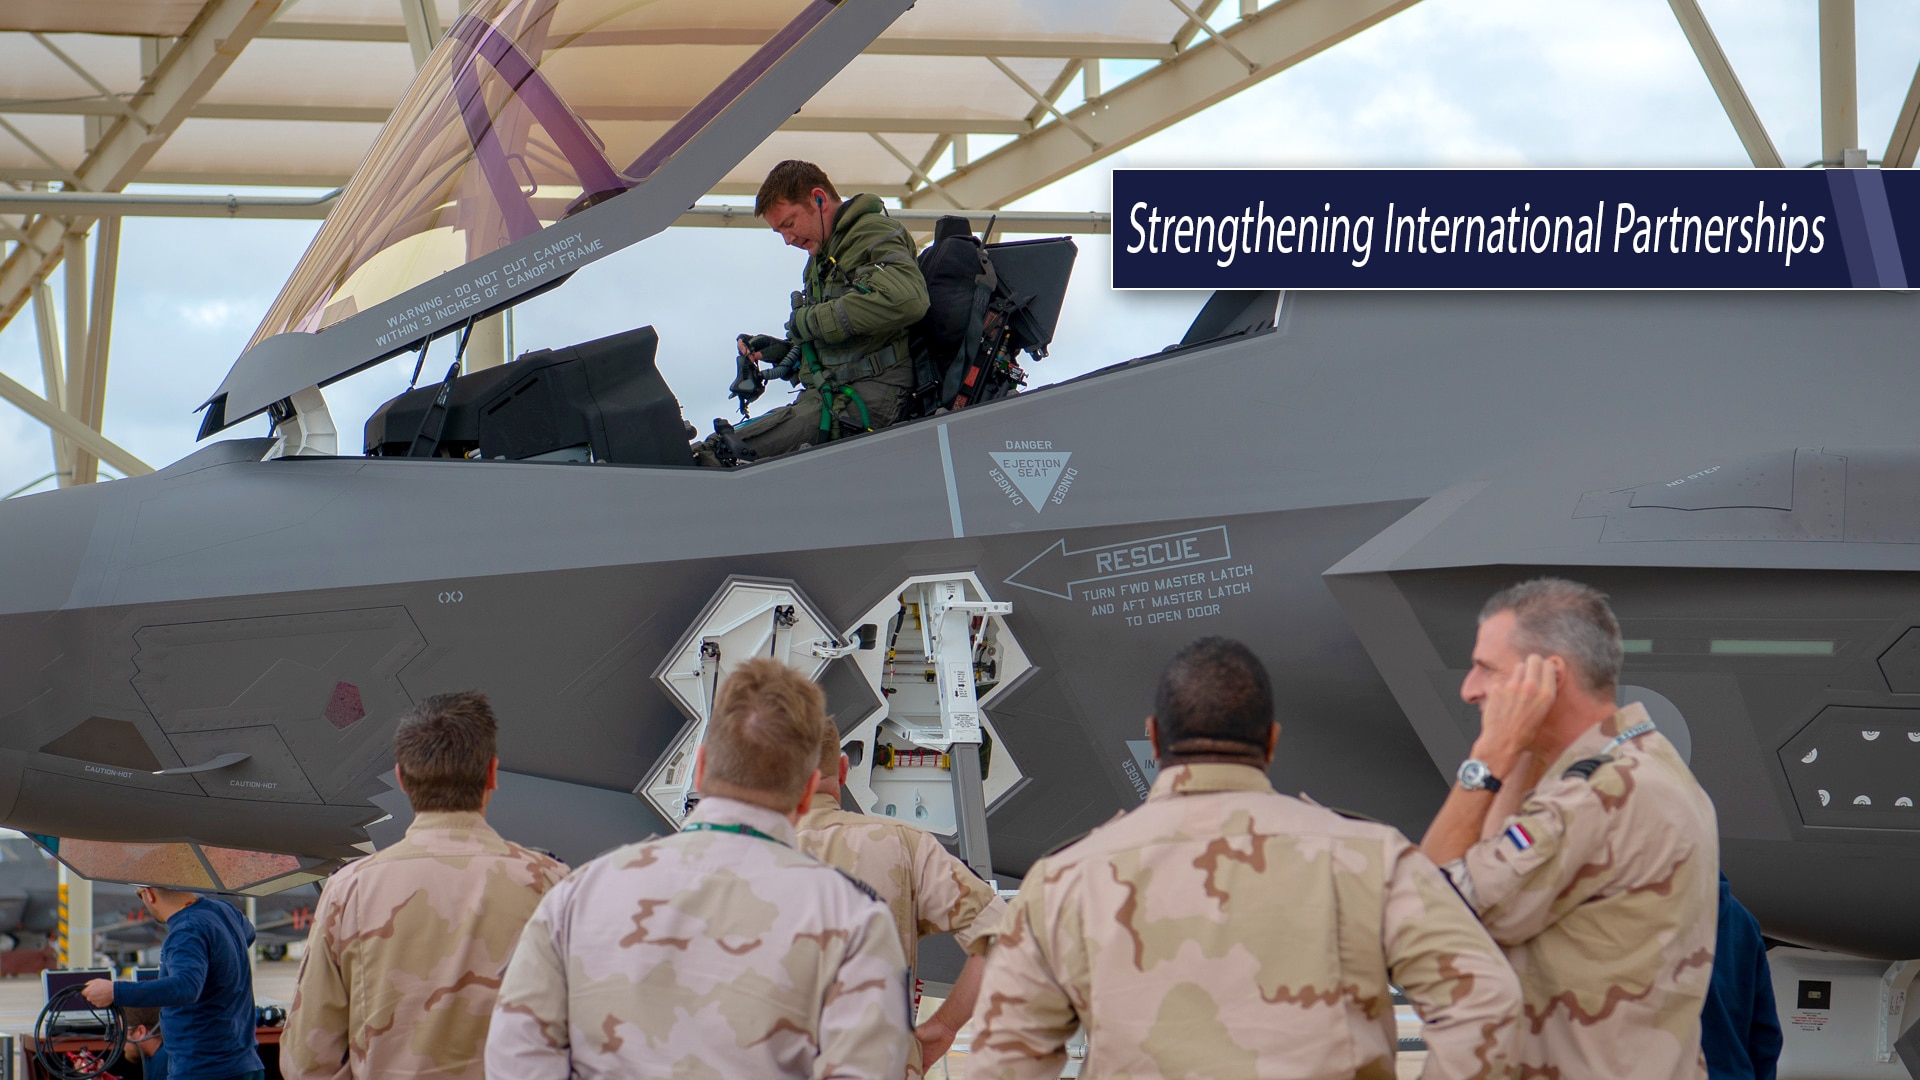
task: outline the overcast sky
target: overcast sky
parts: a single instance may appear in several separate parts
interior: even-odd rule
[[[1107,210],[1109,170],[1118,166],[1456,165],[1740,166],[1748,161],[1664,0],[1427,0],[1352,39],[1027,199],[1016,209]],[[315,222],[128,219],[124,227],[105,427],[108,436],[158,468],[192,451],[198,418],[192,414],[238,354],[318,226]],[[520,306],[515,318],[519,350],[571,343],[648,323],[661,332],[661,367],[696,426],[730,413],[724,394],[733,334],[779,330],[804,257],[760,230],[674,230],[582,270],[564,287]],[[1816,6],[1811,0],[1702,0],[1702,6],[1784,160],[1798,166],[1820,157]],[[1055,381],[1176,342],[1204,297],[1197,294],[1120,294],[1108,290],[1109,250],[1106,238],[1085,237],[1052,357],[1032,369],[1037,384]],[[1860,133],[1871,158],[1879,159],[1920,55],[1920,0],[1857,0]],[[327,390],[345,453],[356,452],[367,413],[406,386],[411,362],[396,359]],[[46,429],[0,402],[0,496],[53,470]],[[0,369],[35,390],[41,383],[32,319],[22,316],[0,333]],[[262,435],[265,423],[256,419],[235,432]]]

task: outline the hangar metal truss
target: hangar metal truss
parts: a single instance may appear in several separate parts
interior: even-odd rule
[[[43,367],[40,392],[0,374],[0,396],[49,427],[61,484],[92,481],[101,462],[127,474],[151,470],[100,432],[110,352],[120,217],[132,215],[322,218],[332,197],[124,193],[129,184],[337,188],[347,181],[379,128],[462,5],[454,0],[9,0],[0,14],[0,330],[31,306]],[[1278,73],[1413,5],[1418,0],[924,0],[722,182],[680,224],[719,227],[755,224],[749,211],[723,201],[751,195],[768,165],[785,156],[830,161],[849,187],[893,197],[910,220],[952,211],[991,213]],[[1820,0],[1823,157],[1828,165],[1866,165],[1857,132],[1853,0]],[[1668,2],[1755,166],[1784,164],[1695,0]],[[1911,167],[1920,144],[1920,70],[1880,160],[1888,167]],[[1034,231],[1105,232],[1106,215],[1062,210],[1002,215]],[[726,42],[728,12],[751,24],[755,4],[705,0],[701,42]],[[660,88],[651,83],[632,102],[605,106],[611,119],[644,119]],[[56,312],[48,281],[62,272],[66,303]]]

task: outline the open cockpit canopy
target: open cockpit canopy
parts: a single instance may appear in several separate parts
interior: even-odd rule
[[[407,92],[242,355],[207,405],[202,438],[309,387],[323,386],[555,283],[573,270],[660,230],[703,194],[896,19],[911,0],[479,0],[450,29]]]
[[[713,113],[818,20],[817,4],[794,0],[483,0],[454,24],[402,101],[250,344],[281,332],[316,332],[465,263],[473,262],[584,207],[635,187],[690,138]]]

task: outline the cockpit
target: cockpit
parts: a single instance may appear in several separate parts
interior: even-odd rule
[[[689,465],[689,433],[676,398],[656,368],[658,337],[645,326],[597,340],[532,352],[497,367],[418,380],[426,348],[437,339],[463,340],[477,323],[557,286],[582,267],[656,235],[717,189],[739,188],[778,156],[779,130],[912,6],[912,0],[759,0],[721,5],[698,0],[476,0],[429,57],[244,351],[203,406],[202,440],[264,412],[274,421],[273,457],[330,456],[345,452],[322,389],[387,360],[415,358],[415,387],[383,405],[367,425],[360,450],[374,456]],[[985,334],[975,305],[942,309],[967,347],[928,329],[907,421],[1017,393],[1027,378],[1019,358],[1046,355],[1074,261],[1070,239],[981,244],[1002,284],[1003,325]],[[979,222],[962,221],[933,246],[970,235]]]
[[[527,352],[506,365],[459,375],[457,364],[442,384],[417,387],[386,402],[367,420],[363,451],[373,457],[433,457],[478,460],[601,462],[631,465],[691,465],[690,442],[700,437],[656,366],[659,338],[650,325],[571,346]],[[932,298],[928,314],[910,330],[915,382],[902,423],[1010,396],[1028,381],[1021,360],[1043,360],[1054,337],[1077,251],[1070,237],[988,243],[975,236],[966,218],[944,218],[919,259]],[[763,387],[766,375],[753,372],[751,390],[735,383],[743,417],[763,388],[776,397],[779,386]],[[750,457],[728,455],[727,465],[752,463]]]

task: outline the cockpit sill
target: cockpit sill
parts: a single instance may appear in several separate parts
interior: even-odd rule
[[[701,469],[692,464],[643,463],[595,460],[587,448],[578,447],[586,457],[511,458],[504,456],[458,455],[412,456],[371,453],[356,455],[310,453],[280,455],[285,440],[279,431],[268,437],[230,440],[208,445],[161,472],[174,475],[213,465],[249,460],[314,460],[552,466],[608,466],[625,469],[696,470],[703,473],[725,475],[764,469],[801,458],[859,445],[876,436],[920,429],[931,423],[950,421],[958,413],[942,410],[934,414],[906,420],[882,430],[847,435],[830,443],[755,462],[735,469]],[[1185,358],[1237,340],[1273,333],[1280,318],[1282,294],[1270,293],[1216,293],[1203,308],[1181,340],[1158,351],[1131,358],[1054,383],[1023,390],[1003,398],[970,406],[965,412],[985,411],[1011,400],[1028,398],[1170,359]]]
[[[909,9],[912,0],[791,0],[781,20],[738,65],[716,66],[684,113],[661,125],[643,125],[632,134],[585,122],[551,59],[571,48],[677,49],[671,23],[678,8],[602,4],[599,0],[481,0],[436,48],[284,289],[252,343],[203,405],[202,440],[303,393],[461,329],[462,324],[551,287],[565,274],[661,232]],[[464,246],[459,262],[423,280],[402,266],[437,263],[427,247],[449,239]],[[542,184],[598,192],[602,198],[537,209],[530,201]],[[541,274],[522,273],[510,285],[502,269],[522,261],[552,266]],[[559,169],[546,177],[513,173],[511,165]],[[534,133],[557,146],[560,155],[533,150]]]

